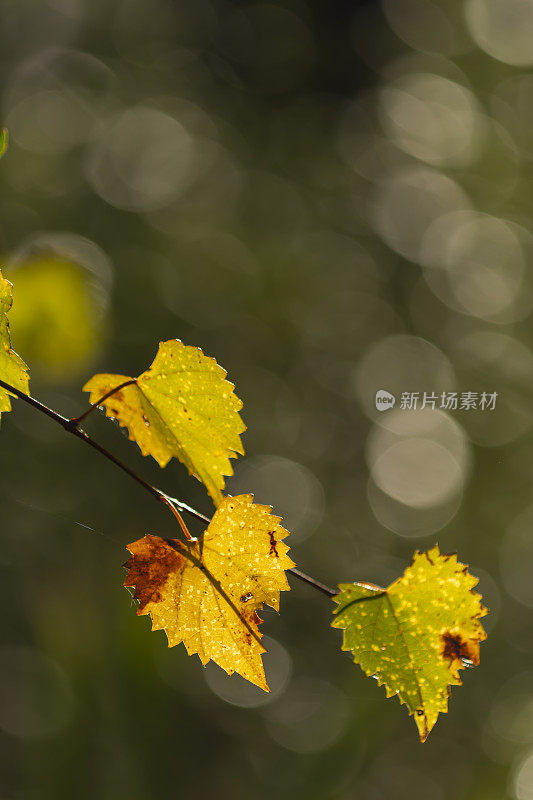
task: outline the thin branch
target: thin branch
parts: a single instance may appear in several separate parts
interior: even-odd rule
[[[334,597],[338,594],[338,590],[333,589],[309,576],[296,568],[291,568],[286,571],[295,577],[320,591],[330,597]],[[169,496],[164,495],[171,505],[176,506],[181,510],[184,511],[209,524],[210,518],[183,502]]]
[[[330,597],[334,597],[338,594],[338,590],[335,590],[316,580],[307,575],[296,568],[292,568],[287,571],[295,577],[311,586]]]
[[[76,427],[84,420],[99,406],[107,399],[120,390],[125,387],[136,383],[136,379],[128,379],[128,380],[113,388],[101,397],[87,409],[84,413],[77,417],[71,419],[70,423]]]
[[[174,517],[177,518],[183,531],[188,538],[192,538],[178,510],[184,511],[208,523],[211,522],[209,518],[181,501],[171,497],[161,490],[146,481],[139,475],[78,427],[79,421],[86,417],[94,409],[94,405],[85,414],[78,418],[68,419],[29,395],[26,394],[0,379],[0,387],[23,401],[53,420],[67,431],[96,450],[102,455],[117,466],[139,484],[157,500],[169,508]],[[295,577],[330,597],[336,596],[337,592],[295,568],[286,570]],[[128,385],[135,382],[133,379],[121,385]],[[117,387],[112,391],[116,391],[121,387]]]
[[[130,476],[155,498],[159,501],[168,505],[166,495],[158,489],[149,483],[83,431],[76,427],[76,423],[64,417],[34,398],[22,392],[4,381],[0,380],[0,386],[10,393],[14,395],[59,424],[67,431],[86,443],[116,465]]]
[[[166,494],[160,490],[165,497],[167,501],[174,506],[179,510],[190,514],[190,515],[208,523],[212,520],[208,517],[182,501],[181,501]]]

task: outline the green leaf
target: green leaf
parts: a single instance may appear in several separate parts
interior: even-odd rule
[[[7,149],[8,143],[8,129],[4,128],[0,130],[0,159],[4,155]]]
[[[25,394],[29,394],[29,378],[26,365],[11,347],[8,319],[7,315],[12,305],[12,284],[0,274],[0,378]],[[2,412],[11,411],[10,394],[0,387],[0,417]]]
[[[479,664],[479,643],[487,637],[479,619],[489,612],[480,602],[481,596],[472,590],[479,580],[469,574],[466,566],[457,561],[456,555],[441,554],[437,545],[426,553],[416,552],[412,563],[400,578],[386,589],[363,583],[339,584],[340,593],[333,598],[338,605],[332,626],[344,629],[342,649],[353,652],[355,662],[360,664],[365,674],[377,678],[379,685],[385,685],[387,697],[397,694],[401,703],[405,703],[418,728],[421,741],[425,741],[439,714],[448,710],[449,685],[460,684],[459,669]]]
[[[130,439],[136,441],[144,455],[152,455],[162,468],[174,456],[186,465],[189,471],[205,484],[216,506],[222,501],[224,477],[233,473],[229,459],[244,453],[239,435],[246,429],[238,413],[243,403],[234,395],[234,385],[225,380],[226,373],[215,360],[204,355],[199,348],[187,346],[177,339],[160,343],[158,352],[150,368],[135,379],[122,375],[98,374],[86,383],[83,390],[90,392],[90,403],[100,402],[106,409],[106,413],[128,429]],[[103,401],[103,396],[127,381],[132,382]]]

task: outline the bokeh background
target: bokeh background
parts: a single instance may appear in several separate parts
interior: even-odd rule
[[[223,0],[2,0],[0,15],[0,123],[10,128],[10,147],[1,164],[0,250],[4,273],[14,282],[13,342],[31,367],[33,394],[70,417],[86,408],[81,385],[96,370],[136,375],[150,364],[160,340],[177,337],[219,359],[244,402],[246,457],[236,464],[229,492],[252,491],[284,517],[297,565],[329,584],[357,578],[385,585],[400,575],[415,550],[438,544],[470,564],[490,611],[480,669],[468,671],[426,744],[419,745],[412,719],[339,650],[340,632],[329,627],[331,602],[301,583],[282,597],[281,616],[265,612],[266,666],[272,691],[268,696],[177,648],[169,650],[123,589],[125,545],[148,532],[174,536],[172,519],[119,471],[22,403],[2,420],[0,443],[1,484],[0,796],[2,800],[258,798],[521,800],[533,799],[533,351],[532,309],[533,7],[531,0],[434,0],[227,2]],[[101,415],[93,415],[86,429],[149,480],[209,514],[211,506],[201,485],[174,461],[163,473]],[[498,392],[495,410],[375,410],[374,395],[377,391]]]

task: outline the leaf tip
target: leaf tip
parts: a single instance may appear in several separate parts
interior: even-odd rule
[[[429,726],[427,716],[423,709],[417,709],[414,713],[414,720],[417,727],[421,743],[424,743],[427,739],[434,725]]]

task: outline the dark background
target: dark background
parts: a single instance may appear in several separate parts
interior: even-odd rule
[[[263,614],[269,696],[210,665],[206,670],[180,646],[169,650],[163,633],[152,633],[122,585],[127,543],[148,534],[176,535],[171,517],[120,471],[19,401],[2,420],[0,504],[2,630],[0,650],[0,797],[4,800],[80,798],[327,798],[530,799],[533,795],[532,474],[531,161],[533,157],[533,6],[524,0],[384,0],[379,3],[257,3],[61,0],[3,0],[0,12],[1,122],[10,130],[10,147],[0,166],[2,271],[13,283],[12,342],[31,367],[33,394],[69,417],[87,406],[80,387],[96,371],[137,375],[149,365],[161,340],[177,337],[219,360],[244,402],[245,450],[228,485],[229,493],[250,492],[284,517],[295,563],[326,583],[360,579],[386,585],[400,575],[416,549],[438,544],[469,564],[490,611],[480,667],[469,671],[424,746],[406,712],[340,651],[340,632],[330,628],[331,602],[291,579],[292,591],[282,596],[281,615]],[[147,479],[209,514],[213,509],[201,485],[176,461],[163,472],[102,415],[93,415],[86,429]],[[498,392],[495,410],[401,410],[400,394],[410,392]],[[382,388],[398,397],[395,409],[377,413],[373,397]]]

